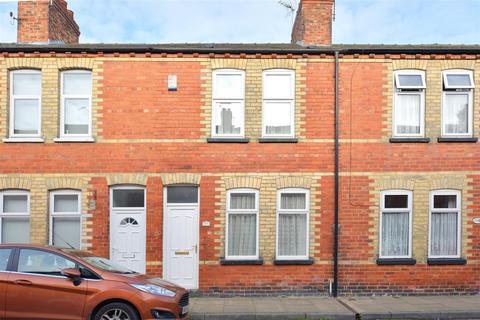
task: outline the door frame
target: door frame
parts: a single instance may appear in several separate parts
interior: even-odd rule
[[[143,249],[145,253],[143,268],[146,273],[147,257],[147,250],[146,246],[147,242],[147,192],[146,186],[139,185],[133,184],[120,184],[111,186],[110,185],[109,196],[109,257],[112,261],[112,251],[113,229],[112,224],[114,220],[113,218],[114,212],[137,212],[143,214],[144,218],[144,222],[143,231],[144,238]],[[113,191],[120,189],[135,189],[144,191],[144,204],[143,208],[137,207],[119,207],[114,209],[113,204]]]
[[[163,252],[162,257],[163,261],[162,276],[164,279],[168,280],[169,267],[168,261],[169,263],[168,252],[166,235],[167,217],[167,213],[168,207],[178,207],[182,208],[195,207],[197,208],[197,235],[196,239],[197,245],[197,251],[195,261],[196,266],[194,270],[194,285],[192,289],[199,289],[199,276],[200,254],[200,189],[200,185],[188,184],[174,184],[172,185],[165,185],[163,189],[163,219],[162,242],[162,248]],[[197,197],[197,203],[176,203],[171,205],[167,205],[167,191],[169,187],[174,187],[177,186],[189,186],[198,188]]]

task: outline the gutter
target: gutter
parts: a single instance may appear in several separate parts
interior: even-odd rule
[[[334,235],[333,260],[333,276],[334,278],[332,292],[334,297],[338,297],[338,270],[339,262],[338,264],[339,250],[339,53],[337,50],[335,54],[335,105],[334,109],[335,115],[335,129],[334,140],[335,148],[334,155],[335,153],[334,180]]]

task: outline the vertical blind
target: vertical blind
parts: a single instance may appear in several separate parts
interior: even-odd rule
[[[282,193],[281,196],[281,209],[305,209],[306,207],[306,197],[305,193]]]
[[[30,223],[28,217],[11,217],[13,218],[7,217],[2,217],[2,243],[30,243]]]
[[[381,252],[382,256],[407,256],[409,253],[409,213],[407,212],[398,213],[394,212],[384,212],[382,215],[382,225],[381,236],[382,250]]]
[[[80,247],[80,217],[53,217],[53,236],[52,234],[53,241],[53,245],[63,247],[70,247],[70,245],[77,249],[81,248]]]

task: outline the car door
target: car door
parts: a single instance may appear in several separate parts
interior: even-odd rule
[[[14,250],[13,248],[8,248],[2,247],[0,250],[0,319],[5,319],[5,297],[6,291],[9,275],[9,266],[11,269],[12,261]]]
[[[62,275],[61,270],[78,266],[75,262],[51,251],[34,248],[20,248],[16,255],[17,266],[9,276],[5,301],[6,307],[5,319],[20,319],[29,320],[36,319],[51,320],[55,319],[72,320],[82,319],[86,295],[86,280],[75,286],[72,280]]]

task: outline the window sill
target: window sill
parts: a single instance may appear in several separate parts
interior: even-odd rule
[[[250,139],[246,138],[207,138],[207,142],[210,143],[248,143]]]
[[[89,142],[87,143],[95,142],[95,139],[90,137],[82,138],[73,138],[66,137],[62,138],[56,138],[55,137],[54,142],[58,143],[73,142],[82,143]]]
[[[378,258],[376,261],[377,265],[414,265],[416,264],[416,260],[412,258]]]
[[[45,140],[42,138],[4,138],[2,141],[5,143],[43,143]]]
[[[463,143],[475,143],[479,140],[478,139],[477,137],[454,137],[438,137],[437,140],[440,143],[458,142]]]
[[[263,262],[263,258],[247,260],[238,260],[221,258],[220,260],[220,264],[223,265],[263,265],[264,261]]]
[[[298,143],[298,138],[259,138],[258,141],[260,143]]]
[[[310,265],[314,264],[314,260],[313,258],[309,258],[309,259],[288,260],[282,259],[274,259],[273,262],[274,265]]]
[[[427,264],[430,265],[465,265],[467,262],[467,260],[463,258],[428,258],[427,260]]]
[[[391,143],[428,143],[430,142],[430,138],[407,138],[393,137],[389,139],[390,144]]]

